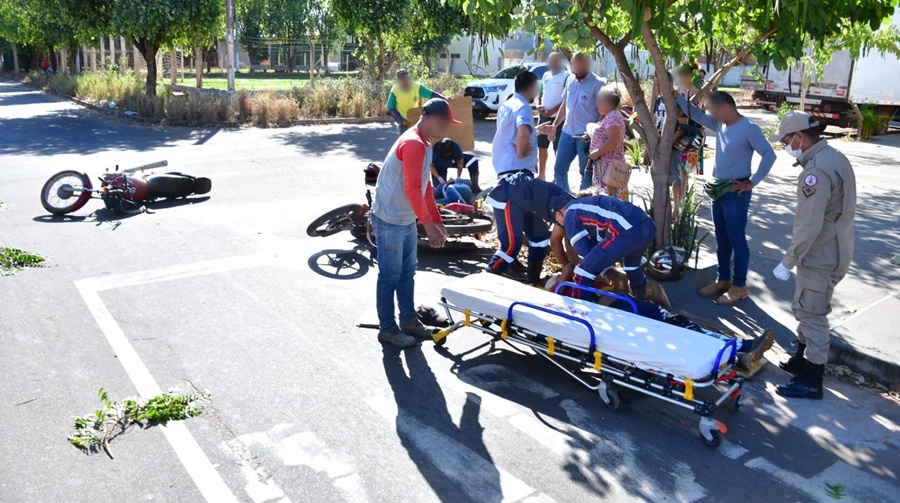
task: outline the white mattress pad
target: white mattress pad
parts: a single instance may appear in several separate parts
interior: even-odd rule
[[[643,370],[652,370],[685,378],[700,379],[708,376],[713,369],[717,355],[727,342],[707,335],[637,315],[633,313],[563,296],[489,273],[478,273],[450,283],[440,293],[451,304],[471,312],[507,320],[509,307],[515,302],[527,303],[585,320],[592,326],[595,334],[595,346],[598,351],[632,363]],[[583,323],[517,304],[513,310],[512,323],[537,333],[586,350],[590,347],[590,333]],[[730,349],[723,352],[723,361],[730,355]]]

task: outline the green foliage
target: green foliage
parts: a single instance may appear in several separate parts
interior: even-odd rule
[[[882,114],[878,112],[878,108],[867,105],[859,107],[861,118],[861,126],[858,132],[860,141],[870,140],[875,135],[880,134],[885,131],[891,119],[891,115]],[[859,121],[859,117],[854,114],[850,114],[853,119]]]
[[[697,216],[702,204],[702,199],[697,197],[696,186],[696,182],[692,182],[687,188],[684,197],[678,210],[678,218],[672,223],[671,240],[672,245],[684,248],[687,262],[693,253],[695,261],[695,267],[696,269],[699,253],[699,248],[704,239],[709,235],[708,229],[698,240],[699,230],[699,225],[697,221]]]
[[[397,61],[402,61],[404,66],[406,58],[418,54],[430,61],[455,36],[465,33],[468,26],[467,18],[461,6],[438,0],[331,0],[329,6],[337,22],[361,44],[360,56],[370,74],[380,81]]]
[[[102,449],[112,458],[109,443],[117,436],[123,433],[133,426],[144,428],[158,424],[164,424],[170,421],[187,419],[201,414],[210,396],[208,392],[183,394],[177,394],[171,391],[151,398],[145,402],[133,399],[126,399],[120,402],[110,400],[106,391],[102,387],[98,393],[102,407],[89,414],[74,419],[74,430],[67,439],[71,444],[87,453],[95,453]]]
[[[783,101],[779,106],[777,112],[777,119],[772,123],[768,125],[763,129],[763,133],[767,138],[777,132],[778,126],[785,115],[800,108],[796,105],[787,101]]]
[[[843,485],[838,483],[836,484],[825,483],[825,491],[826,495],[835,500],[845,499],[846,495]]]
[[[5,247],[0,247],[0,276],[12,275],[18,270],[27,267],[41,267],[46,259],[42,256],[24,251],[20,249]]]
[[[643,165],[645,151],[643,143],[640,139],[632,139],[626,140],[625,151],[625,155],[628,162],[633,166],[638,166]]]

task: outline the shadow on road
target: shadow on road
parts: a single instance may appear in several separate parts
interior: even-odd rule
[[[115,121],[28,87],[6,81],[0,81],[0,106],[16,105],[21,106],[52,103],[58,104],[58,110],[36,116],[32,110],[27,114],[11,109],[4,109],[25,116],[0,117],[0,128],[3,132],[3,140],[0,144],[0,155],[11,155],[90,154],[103,151],[120,150],[146,151],[184,141],[194,140],[199,145],[215,134],[216,130],[198,130],[164,127],[141,126]]]
[[[503,498],[499,471],[485,445],[483,437],[484,428],[480,425],[481,398],[474,394],[468,393],[458,427],[449,414],[445,396],[419,345],[404,351],[385,345],[383,351],[383,363],[386,376],[392,389],[397,408],[396,429],[402,444],[422,475],[443,503],[467,502],[480,503],[500,503]],[[459,443],[465,448],[452,448]],[[404,368],[404,360],[409,373]]]
[[[124,220],[146,213],[153,213],[158,210],[183,206],[187,206],[209,200],[211,196],[202,196],[200,197],[194,197],[174,199],[167,199],[149,202],[144,205],[145,209],[120,213],[103,208],[97,210],[90,214],[85,216],[77,215],[56,215],[48,214],[36,216],[32,220],[39,223],[67,223],[94,222],[98,225],[109,223],[114,223],[111,230],[115,230]]]
[[[314,254],[308,259],[308,265],[313,272],[330,279],[347,280],[359,278],[365,275],[374,264],[374,253],[370,252],[368,246],[359,245],[350,250],[330,249],[321,251]]]
[[[369,124],[367,125],[336,125],[325,133],[319,128],[297,128],[290,131],[275,135],[274,139],[298,150],[300,154],[319,156],[332,152],[342,153],[347,152],[362,160],[381,163],[398,137],[396,127],[386,124]]]

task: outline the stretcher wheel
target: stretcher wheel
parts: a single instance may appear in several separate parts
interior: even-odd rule
[[[742,395],[739,395],[738,397],[731,399],[729,406],[729,410],[734,413],[738,412],[741,408],[743,399],[742,400]]]
[[[606,393],[609,403],[604,402],[608,409],[613,412],[619,409],[621,403],[619,395],[617,391],[613,389],[607,387]]]
[[[445,345],[447,340],[447,337],[444,337],[434,342],[435,346],[437,346],[441,347]]]
[[[713,430],[709,432],[713,440],[707,439],[701,432],[700,437],[705,445],[711,448],[715,448],[722,444],[724,436],[719,430]]]

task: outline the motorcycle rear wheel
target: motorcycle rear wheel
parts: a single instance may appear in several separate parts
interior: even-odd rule
[[[334,209],[314,220],[307,228],[307,234],[311,237],[323,237],[332,235],[344,230],[351,228],[357,220],[363,216],[364,212],[363,206],[358,204],[350,204]]]
[[[493,227],[493,223],[491,219],[485,216],[471,216],[467,221],[458,223],[445,223],[445,228],[449,237],[464,236],[472,236],[489,232]]]
[[[66,170],[53,175],[44,185],[41,192],[41,203],[45,210],[55,215],[62,215],[76,211],[84,206],[91,197],[91,193],[84,190],[92,187],[86,173],[79,172],[72,170]]]

